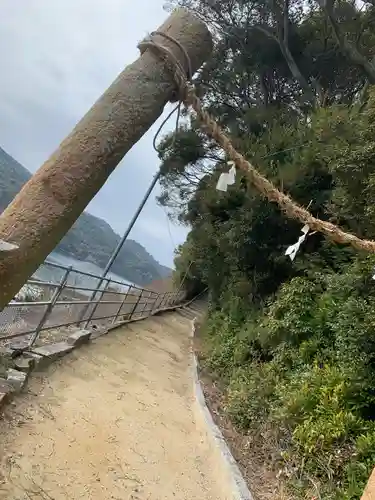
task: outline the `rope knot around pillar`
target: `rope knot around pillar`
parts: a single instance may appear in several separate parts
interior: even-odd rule
[[[138,48],[142,55],[147,49],[154,53],[157,57],[163,61],[171,72],[176,85],[176,87],[170,99],[171,102],[182,102],[185,100],[187,92],[191,89],[191,83],[193,75],[191,62],[188,53],[181,43],[167,34],[160,31],[153,31],[149,36],[138,44]],[[166,40],[177,46],[184,58],[184,65],[180,61],[169,48],[161,43],[162,39]]]
[[[160,152],[157,146],[157,139],[161,131],[166,123],[177,109],[177,115],[175,129],[172,140],[172,145],[176,138],[178,130],[182,104],[188,102],[191,96],[196,95],[193,83],[192,82],[193,74],[191,60],[186,50],[180,42],[166,33],[159,31],[154,31],[144,40],[137,45],[142,55],[146,50],[150,50],[157,58],[163,62],[171,73],[175,84],[175,89],[170,98],[170,102],[178,102],[177,106],[171,111],[161,124],[156,133],[153,140],[153,147],[160,156]],[[159,41],[157,38],[166,40],[177,46],[183,56],[184,64],[178,59],[170,49]]]

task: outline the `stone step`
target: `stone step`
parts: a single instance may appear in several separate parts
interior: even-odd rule
[[[195,314],[195,316],[200,317],[205,314],[206,310],[200,310],[195,308],[191,308],[190,306],[186,308],[189,311],[193,314]]]
[[[74,346],[69,344],[66,342],[59,342],[57,343],[44,345],[44,346],[33,348],[31,352],[36,354],[42,356],[50,361],[53,361],[71,352],[74,348]]]
[[[194,302],[190,304],[189,303],[188,307],[195,310],[202,312],[207,310],[207,303],[205,302],[202,303]]]
[[[180,309],[176,312],[178,312],[178,314],[188,319],[194,319],[196,316],[196,314],[188,311],[185,309]]]

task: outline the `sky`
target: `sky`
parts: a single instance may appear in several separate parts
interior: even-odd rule
[[[63,139],[123,69],[138,57],[137,43],[162,23],[169,14],[163,9],[164,0],[36,0],[19,1],[11,0],[1,0],[0,33],[0,146],[28,169],[34,173],[57,147]],[[89,212],[104,219],[120,234],[124,232],[130,219],[159,166],[157,155],[152,146],[152,140],[160,119],[129,152],[88,207]],[[165,211],[155,202],[156,188],[129,237],[141,243],[161,264],[172,266],[174,247],[185,240],[187,229],[168,223]],[[173,130],[173,118],[164,130]]]

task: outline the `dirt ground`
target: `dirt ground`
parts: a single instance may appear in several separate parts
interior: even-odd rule
[[[13,500],[45,499],[49,500],[76,499],[229,500],[233,498],[231,482],[219,451],[213,443],[194,398],[193,390],[190,321],[172,312],[118,329],[73,353],[41,374],[32,377],[26,394],[19,396],[0,421],[0,499]]]

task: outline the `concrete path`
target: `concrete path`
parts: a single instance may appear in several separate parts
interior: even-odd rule
[[[232,484],[221,455],[206,425],[194,396],[191,339],[190,335],[192,314],[166,313],[116,330],[73,353],[38,376],[33,375],[28,387],[28,393],[18,398],[0,422],[0,498],[8,500],[46,499],[51,500],[112,499],[193,500],[233,500]]]

